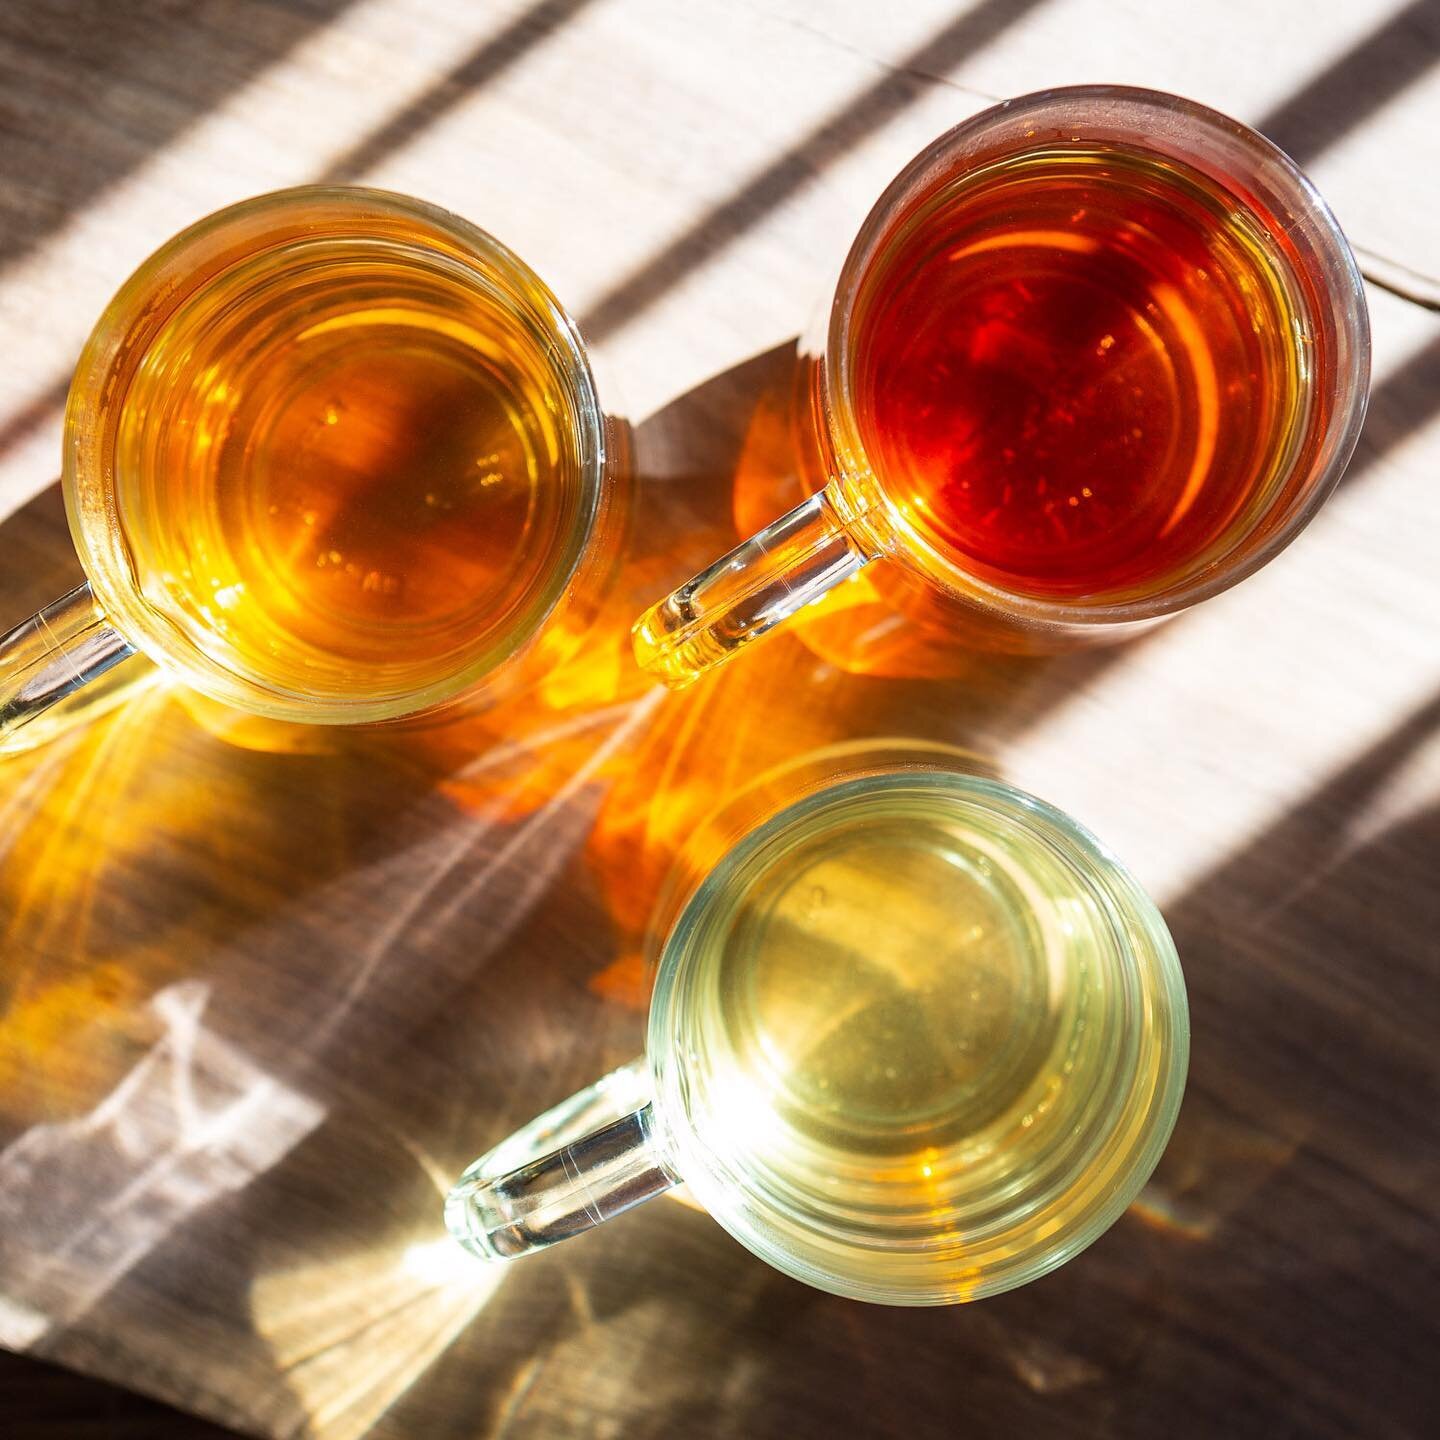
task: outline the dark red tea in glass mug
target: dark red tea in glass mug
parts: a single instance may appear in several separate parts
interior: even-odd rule
[[[1173,95],[1119,87],[1080,87],[1021,97],[978,115],[937,140],[894,180],[863,225],[841,273],[812,380],[823,489],[649,610],[634,627],[637,659],[667,685],[686,685],[880,555],[952,617],[958,634],[991,628],[1032,649],[1120,636],[1222,591],[1265,563],[1298,532],[1337,482],[1357,440],[1368,390],[1369,322],[1355,261],[1329,209],[1293,162],[1254,130]]]

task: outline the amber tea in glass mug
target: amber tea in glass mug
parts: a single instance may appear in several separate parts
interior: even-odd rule
[[[877,557],[888,557],[908,579],[949,601],[958,633],[990,628],[1022,637],[1029,648],[1118,636],[1221,591],[1264,563],[1299,530],[1340,477],[1363,420],[1368,374],[1368,323],[1359,275],[1335,220],[1298,168],[1263,137],[1224,116],[1172,96],[1118,87],[1085,87],[1025,97],[982,113],[935,142],[896,179],[867,220],[843,268],[812,385],[824,489],[653,608],[636,624],[636,657],[660,680],[682,686]]]
[[[499,685],[521,659],[559,640],[559,619],[582,582],[603,566],[608,494],[605,424],[579,332],[544,284],[513,253],[467,222],[415,200],[372,190],[311,187],[271,194],[216,213],[169,242],[126,283],[100,321],[80,360],[67,407],[63,484],[73,535],[90,582],[0,641],[0,745],[33,716],[137,648],[201,691],[246,710],[290,720],[337,723],[394,719]]]
[[[1179,1107],[1188,1057],[1188,1007],[1175,950],[1159,912],[1110,851],[1063,813],[931,746],[874,743],[823,750],[761,779],[697,830],[657,911],[658,964],[645,1056],[540,1117],[471,1166],[452,1191],[445,1211],[452,1233],[477,1256],[508,1261],[574,1235],[681,1182],[713,1217],[760,1258],[806,1283],[859,1299],[912,1306],[973,1300],[1033,1280],[1076,1254],[1117,1220],[1159,1160]]]

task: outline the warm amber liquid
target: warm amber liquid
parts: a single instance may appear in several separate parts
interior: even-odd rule
[[[307,240],[249,258],[186,299],[155,336],[123,399],[116,448],[116,507],[139,586],[151,602],[221,664],[292,694],[338,699],[420,695],[465,673],[474,679],[522,644],[546,608],[580,513],[581,476],[563,378],[543,340],[458,263],[391,240]]]
[[[963,568],[1005,589],[1054,600],[1145,595],[1219,557],[1282,484],[1303,422],[1305,356],[1294,283],[1267,219],[1207,176],[1146,151],[1113,147],[1031,152],[945,181],[898,222],[861,290],[854,344],[854,406],[861,437],[882,485],[907,515]]]

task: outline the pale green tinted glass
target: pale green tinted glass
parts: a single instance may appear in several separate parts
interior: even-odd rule
[[[845,782],[793,805],[736,846],[691,900],[670,941],[652,1008],[649,1049],[658,1109],[674,1141],[674,1165],[709,1211],[741,1241],[782,1270],[821,1288],[888,1303],[941,1303],[974,1298],[1032,1280],[1087,1245],[1118,1217],[1153,1168],[1173,1124],[1187,1066],[1188,1029],[1182,977],[1166,927],[1152,903],[1093,837],[1055,810],[1001,783],[943,772],[912,772]]]

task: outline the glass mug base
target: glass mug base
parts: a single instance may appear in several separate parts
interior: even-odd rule
[[[89,584],[0,640],[0,750],[23,744],[23,724],[81,687],[135,650],[210,698],[270,718],[330,725],[393,720],[503,689],[526,662],[554,663],[583,630],[619,553],[613,443],[578,330],[540,279],[505,247],[459,218],[410,198],[364,189],[306,187],[253,199],[208,217],[166,244],[118,291],[82,353],[67,405],[63,484],[70,525]]]
[[[647,1056],[551,1111],[471,1166],[450,1194],[449,1229],[473,1254],[506,1261],[569,1237],[680,1183],[741,1243],[778,1269],[816,1287],[878,1304],[931,1305],[973,1300],[1028,1282],[1076,1254],[1119,1217],[1157,1162],[1178,1111],[1189,1049],[1184,983],[1164,921],[1130,876],[1089,833],[1045,804],[928,747],[894,747],[888,753],[841,746],[782,768],[708,824],[661,905],[665,938],[650,1013]],[[699,859],[730,842],[702,877]]]

